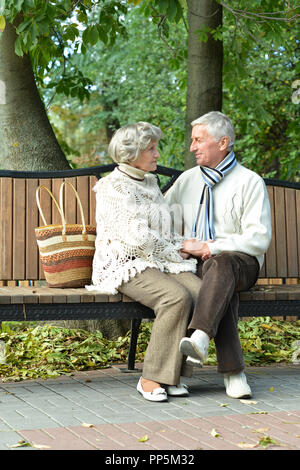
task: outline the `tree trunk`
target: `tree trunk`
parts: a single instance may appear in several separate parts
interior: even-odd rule
[[[16,39],[15,27],[7,23],[4,32],[0,36],[0,169],[32,171],[71,169],[57,141],[36,86],[30,58],[27,54],[22,58],[17,56],[14,51],[14,43]],[[60,321],[52,323],[69,328],[81,328],[90,331],[101,330],[104,336],[111,338],[122,336],[127,332],[130,326],[129,320],[106,320],[102,321],[92,320],[90,321]]]
[[[1,169],[38,171],[43,170],[51,170],[66,169],[70,167],[57,141],[49,121],[35,83],[30,57],[26,54],[21,58],[14,53],[14,43],[17,37],[14,26],[7,24],[4,31],[0,36],[0,159],[0,165]]]
[[[187,0],[188,10],[188,22],[189,26],[188,41],[188,70],[187,93],[186,130],[185,161],[185,169],[193,167],[196,163],[194,157],[189,151],[191,139],[191,122],[207,112],[217,110],[221,111],[222,107],[222,73],[223,51],[223,41],[215,40],[209,33],[207,42],[198,40],[197,30],[203,30],[204,27],[215,29],[222,24],[222,6],[213,0]]]

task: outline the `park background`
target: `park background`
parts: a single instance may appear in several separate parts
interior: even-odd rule
[[[110,163],[106,148],[113,133],[118,127],[141,120],[150,122],[162,128],[163,137],[160,143],[160,164],[182,170],[196,165],[190,151],[190,121],[209,111],[220,110],[230,116],[235,126],[237,137],[235,153],[241,163],[265,177],[299,182],[299,11],[298,1],[260,0],[216,0],[65,0],[53,1],[31,0],[0,0],[0,169],[37,171],[84,167]],[[34,377],[39,373],[43,375],[65,373],[75,368],[106,366],[111,361],[124,360],[128,343],[128,335],[106,340],[100,331],[90,332],[34,325],[30,328],[3,323],[1,336],[7,344],[10,367],[3,365],[1,375],[16,379]],[[290,360],[293,352],[290,344],[299,337],[299,322],[283,323],[262,318],[240,323],[241,334],[246,360],[250,363]],[[151,327],[145,324],[139,338],[139,354],[144,353]],[[213,349],[209,359],[213,364],[215,360]]]

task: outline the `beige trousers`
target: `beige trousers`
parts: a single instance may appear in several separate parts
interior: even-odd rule
[[[191,376],[192,368],[185,364],[185,359],[179,351],[179,342],[186,334],[189,317],[197,300],[202,280],[191,272],[176,274],[165,273],[153,268],[147,269],[119,287],[119,291],[133,299],[153,309],[156,317],[154,323],[149,343],[145,354],[142,377],[167,385],[176,385],[180,383],[180,375]]]

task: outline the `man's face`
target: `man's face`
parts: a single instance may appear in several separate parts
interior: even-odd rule
[[[222,161],[225,156],[227,152],[228,138],[224,137],[218,142],[208,133],[206,125],[199,124],[193,126],[192,133],[192,142],[190,147],[190,151],[195,153],[195,157],[198,165],[207,167],[214,168]],[[227,139],[226,143],[224,139]]]

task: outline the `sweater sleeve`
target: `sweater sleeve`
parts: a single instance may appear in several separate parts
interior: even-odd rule
[[[215,241],[209,244],[211,254],[217,254],[226,251],[239,251],[254,256],[259,256],[264,254],[267,250],[271,240],[272,231],[269,199],[265,185],[261,178],[252,185],[248,185],[245,189],[243,197],[243,212],[241,217],[239,233],[227,233],[225,231],[219,235]]]

